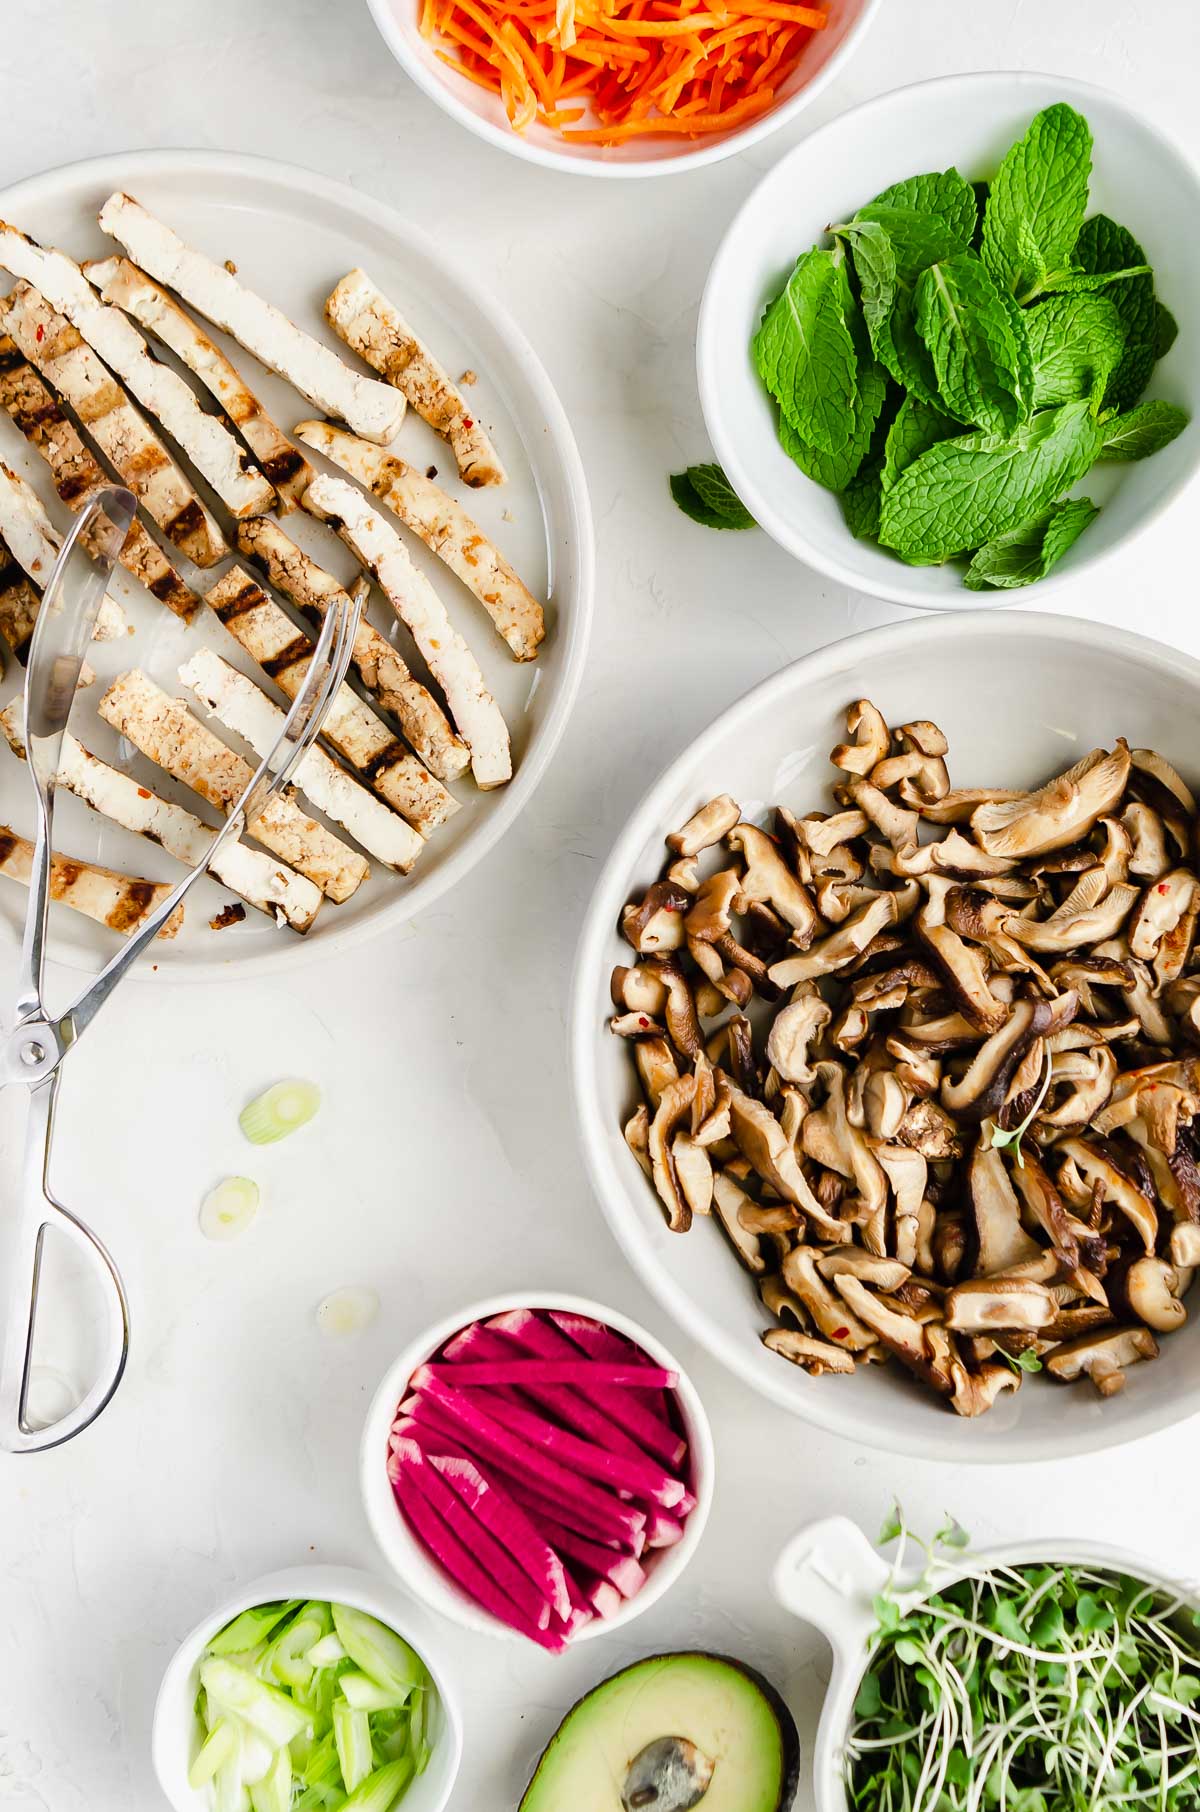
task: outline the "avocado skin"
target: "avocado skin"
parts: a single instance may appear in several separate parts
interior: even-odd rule
[[[798,1790],[801,1753],[799,1735],[794,1719],[784,1700],[772,1683],[754,1668],[734,1657],[713,1651],[686,1650],[652,1652],[598,1682],[578,1699],[563,1715],[542,1752],[522,1796],[517,1812],[523,1812],[545,1756],[565,1723],[602,1686],[607,1685],[648,1662],[682,1660],[714,1661],[737,1671],[760,1692],[769,1705],[779,1729],[782,1751],[781,1789],[774,1812],[790,1812]]]

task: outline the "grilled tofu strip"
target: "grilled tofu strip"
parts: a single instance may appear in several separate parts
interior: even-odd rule
[[[545,633],[544,610],[500,552],[454,499],[409,464],[325,422],[309,421],[299,424],[295,434],[365,486],[434,552],[463,581],[485,607],[496,628],[518,661],[534,659]]]
[[[200,567],[212,566],[229,552],[219,527],[170,453],[76,329],[31,286],[21,282],[0,305],[0,323],[26,358],[66,401],[107,458],[173,545]]]
[[[22,666],[27,660],[29,644],[41,600],[41,592],[29,579],[4,540],[0,536],[0,637]]]
[[[411,405],[451,446],[461,477],[474,487],[504,484],[507,475],[493,446],[450,377],[389,300],[383,296],[363,270],[356,268],[340,281],[325,304],[326,317],[340,338],[403,393]]]
[[[129,739],[146,757],[221,811],[227,814],[252,777],[251,766],[191,714],[183,703],[161,691],[145,674],[135,669],[118,677],[96,707],[105,721]],[[287,794],[275,798],[248,828],[254,838],[317,885],[334,902],[349,898],[370,872],[368,862],[301,809]]]
[[[146,410],[156,417],[196,466],[235,518],[261,513],[275,505],[274,490],[223,422],[202,409],[193,391],[178,373],[152,356],[140,331],[120,309],[108,306],[98,296],[78,265],[61,251],[41,246],[7,223],[0,221],[0,264],[35,286],[51,305],[62,313]]]
[[[190,811],[153,793],[131,777],[95,756],[67,731],[55,783],[122,828],[145,837],[189,868],[200,862],[213,839],[214,832]],[[249,904],[302,933],[311,927],[323,899],[318,887],[267,854],[238,840],[220,848],[208,869],[213,877]],[[0,714],[0,729],[15,755],[26,760],[19,701],[13,701]]]
[[[377,580],[401,620],[407,625],[426,664],[445,696],[454,722],[471,750],[472,772],[481,790],[505,784],[513,774],[508,729],[470,649],[451,624],[433,588],[413,564],[396,531],[377,513],[359,490],[346,481],[319,474],[304,496],[304,507],[334,527],[362,565]]]
[[[315,807],[347,831],[366,852],[400,873],[408,873],[425,844],[416,831],[356,780],[316,744],[306,752],[295,772],[295,783]],[[253,681],[208,649],[198,649],[179,670],[179,679],[224,727],[247,742],[261,759],[278,737],[284,714]]]
[[[71,510],[80,510],[108,479],[45,383],[6,334],[0,337],[0,404],[47,465],[60,498]],[[121,565],[157,599],[185,621],[189,621],[201,602],[136,517],[120,554]]]
[[[38,590],[39,596],[51,574],[58,555],[60,539],[37,494],[23,478],[0,461],[0,537]],[[110,640],[127,634],[128,626],[124,612],[116,599],[105,595],[98,611],[93,640]]]
[[[358,626],[353,655],[354,665],[367,689],[374,693],[380,705],[395,716],[407,740],[433,774],[445,783],[457,778],[469,767],[470,757],[466,744],[457,736],[436,699],[411,673],[395,647],[363,615]],[[238,547],[262,569],[271,585],[284,594],[310,622],[321,623],[330,603],[344,591],[338,581],[315,562],[270,518],[259,518],[238,526]],[[365,579],[357,582],[370,591]]]
[[[103,301],[124,310],[180,358],[218,401],[253,452],[265,477],[275,489],[281,511],[294,509],[314,472],[302,453],[290,443],[243,380],[231,361],[161,286],[125,258],[116,256],[107,260],[84,263],[84,274],[100,291]]]
[[[170,885],[130,877],[97,865],[54,854],[51,860],[50,897],[125,936],[135,931],[172,891]],[[0,872],[28,887],[32,871],[33,844],[8,827],[0,826]],[[162,939],[174,938],[183,924],[184,908],[180,903],[157,935]]]
[[[289,382],[322,412],[334,415],[367,439],[387,445],[398,431],[405,411],[405,397],[388,385],[353,372],[334,351],[298,328],[276,307],[245,287],[229,270],[187,245],[175,232],[128,195],[117,191],[106,200],[99,214],[99,226],[122,245],[132,262],[179,296]]]
[[[344,683],[329,707],[321,734],[378,795],[423,835],[430,834],[458,809],[458,802],[352,690]],[[291,698],[297,695],[314,646],[310,638],[243,568],[234,566],[210,589],[206,600],[240,645]]]

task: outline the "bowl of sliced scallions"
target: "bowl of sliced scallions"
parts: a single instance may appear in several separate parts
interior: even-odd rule
[[[160,1785],[176,1812],[291,1812],[294,1806],[332,1812],[443,1812],[457,1777],[462,1745],[460,1716],[422,1612],[394,1590],[359,1571],[307,1565],[257,1580],[208,1616],[184,1639],[164,1675],[154,1712],[153,1757]]]
[[[1137,1804],[1179,1812],[1200,1806],[1200,1599],[1141,1557],[1075,1538],[1026,1542],[973,1555],[965,1532],[952,1523],[927,1545],[915,1541],[896,1515],[880,1537],[899,1546],[890,1565],[847,1518],[832,1518],[800,1532],[776,1567],[775,1591],[786,1607],[824,1631],[835,1661],[813,1757],[816,1812],[1058,1812]]]

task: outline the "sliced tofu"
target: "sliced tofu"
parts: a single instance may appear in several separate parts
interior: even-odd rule
[[[0,404],[47,464],[60,499],[72,510],[80,510],[109,480],[51,392],[8,335],[0,336]],[[163,551],[135,517],[119,558],[123,567],[157,599],[185,621],[189,621],[201,602],[181,577]]]
[[[76,910],[124,936],[136,931],[171,893],[171,885],[130,877],[97,865],[56,854],[51,858],[50,898]],[[28,887],[32,872],[33,844],[6,826],[0,826],[0,872]],[[167,940],[176,936],[183,923],[184,909],[180,903],[157,935]]]
[[[423,840],[409,824],[360,784],[316,744],[307,751],[295,770],[295,783],[315,807],[347,831],[367,853],[398,872],[407,873],[423,849]],[[274,746],[285,715],[254,682],[207,649],[198,649],[179,670],[179,679],[222,726],[241,738],[262,758]]]
[[[294,509],[314,472],[302,453],[289,442],[242,379],[232,362],[163,288],[125,258],[115,257],[83,264],[84,274],[99,290],[104,301],[132,315],[150,333],[175,353],[220,403],[224,411],[254,453],[262,473],[275,490],[281,511]]]
[[[65,400],[111,464],[174,546],[200,567],[210,567],[230,551],[219,527],[179,465],[73,325],[29,285],[21,281],[0,305],[0,323],[25,357]]]
[[[164,800],[126,774],[97,758],[69,732],[65,734],[56,785],[74,794],[95,811],[126,830],[144,836],[191,869],[203,860],[215,833],[197,817],[175,803]],[[313,883],[270,856],[238,840],[222,846],[208,867],[214,878],[251,905],[303,934],[311,927],[323,900],[320,891]],[[15,700],[0,713],[0,729],[17,757],[26,759],[19,701]]]
[[[330,704],[321,734],[381,798],[423,835],[430,834],[458,809],[458,802],[357,695],[344,683]],[[314,644],[274,599],[270,598],[244,569],[234,566],[206,595],[214,612],[247,653],[256,660],[290,698],[299,692]]]
[[[23,478],[0,461],[0,536],[39,592],[43,590],[56,562],[61,541],[38,496]],[[124,612],[117,600],[106,595],[100,604],[94,634],[95,640],[110,640],[127,634],[128,626]]]
[[[505,784],[512,775],[510,739],[503,717],[467,644],[453,628],[435,591],[413,564],[396,531],[375,511],[360,491],[346,481],[320,474],[305,494],[304,507],[334,527],[362,565],[376,579],[401,620],[407,625],[427,666],[444,693],[453,721],[471,749],[472,773],[482,790]]]
[[[132,669],[114,681],[96,707],[103,719],[122,734],[148,758],[222,812],[228,813],[253,777],[251,766],[190,713],[183,702],[164,693],[142,672]],[[286,793],[270,801],[261,816],[248,827],[250,835],[316,884],[327,897],[340,902],[350,897],[367,877],[370,864],[317,821],[307,816]]]
[[[363,682],[382,706],[396,717],[407,740],[433,774],[444,783],[459,777],[469,767],[470,755],[465,743],[457,736],[435,697],[415,678],[394,646],[362,615],[356,635],[352,661]],[[331,603],[344,592],[337,580],[315,562],[269,517],[238,525],[237,546],[263,570],[272,586],[284,594],[309,621],[320,623]]]
[[[26,662],[34,625],[41,601],[41,591],[28,577],[0,536],[0,637],[22,666]]]
[[[325,313],[332,327],[347,344],[403,393],[411,405],[450,445],[461,476],[469,485],[480,487],[505,483],[507,477],[496,451],[454,382],[390,301],[378,289],[362,269],[356,268],[340,281],[326,302]]]
[[[185,379],[150,354],[143,336],[121,309],[108,306],[97,295],[78,265],[61,251],[41,246],[7,223],[0,221],[0,264],[35,287],[67,319],[145,409],[155,416],[193,463],[235,518],[261,513],[275,505],[274,490],[233,435],[216,416],[205,413]]]
[[[99,214],[99,226],[121,244],[134,264],[170,289],[289,382],[322,412],[333,415],[369,440],[387,445],[397,434],[406,408],[403,395],[388,385],[353,372],[334,351],[298,328],[277,308],[246,287],[223,266],[187,245],[175,232],[128,195],[117,191],[106,200]]]
[[[409,528],[462,580],[480,601],[517,660],[533,660],[545,633],[544,610],[497,548],[451,496],[404,461],[325,422],[307,421],[298,425],[295,434],[365,486]]]

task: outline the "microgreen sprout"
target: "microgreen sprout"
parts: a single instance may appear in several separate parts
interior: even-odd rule
[[[1011,1129],[1002,1129],[993,1121],[987,1121],[990,1147],[994,1149],[1012,1148],[1018,1167],[1024,1168],[1024,1160],[1020,1142],[1040,1110],[1048,1094],[1053,1075],[1052,1060],[1047,1052],[1045,1069],[1035,1097],[1027,1113],[1017,1126]]]
[[[1016,1372],[1035,1373],[1042,1371],[1043,1367],[1041,1359],[1032,1348],[1026,1348],[1015,1354],[1010,1353],[1001,1347],[997,1347],[995,1353],[996,1357],[1007,1364]]]
[[[924,1548],[928,1563],[914,1590],[899,1584],[905,1542],[913,1539],[896,1510],[883,1533],[901,1544],[891,1581],[877,1599],[871,1663],[859,1687],[845,1754],[847,1797],[856,1812],[1089,1812],[1142,1805],[1149,1812],[1196,1812],[1200,1807],[1200,1620],[1178,1597],[1158,1586],[1101,1568],[1052,1562],[974,1568],[961,1551],[967,1537],[953,1521]],[[964,1574],[946,1585],[947,1567]]]

